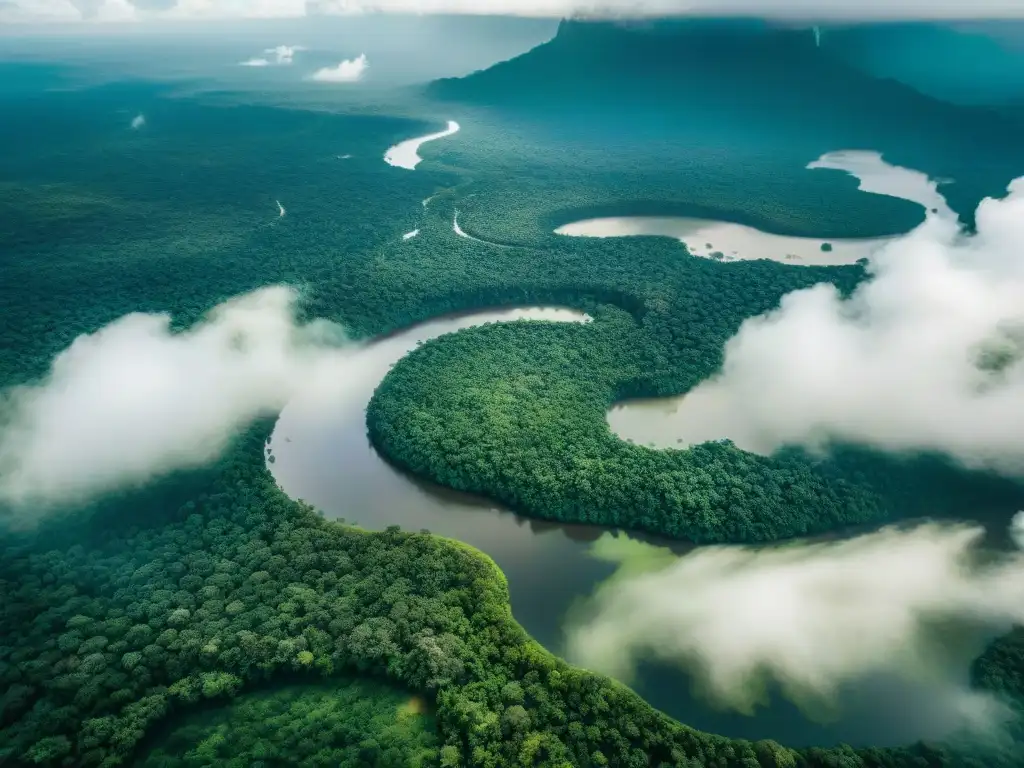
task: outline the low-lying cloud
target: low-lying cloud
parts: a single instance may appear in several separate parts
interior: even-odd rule
[[[869,277],[847,301],[828,283],[783,296],[779,310],[746,321],[726,345],[722,371],[687,394],[659,430],[690,443],[726,437],[748,450],[766,454],[784,444],[820,447],[831,441],[847,441],[896,452],[937,451],[972,467],[990,468],[1013,476],[1024,475],[1024,318],[1024,178],[1012,183],[1007,198],[983,200],[977,212],[977,235],[963,234],[955,221],[935,215],[911,234],[888,243],[870,260]]]
[[[273,48],[266,49],[264,53],[273,55],[275,63],[279,65],[288,65],[293,64],[295,53],[306,50],[304,46],[297,46],[279,45]]]
[[[172,470],[199,466],[219,456],[234,435],[259,415],[278,412],[299,387],[326,375],[342,388],[347,377],[354,375],[347,365],[353,349],[340,328],[324,321],[301,325],[294,319],[295,291],[284,287],[271,287],[227,301],[211,310],[203,321],[183,332],[172,332],[167,314],[129,314],[91,334],[81,336],[55,358],[48,376],[40,383],[0,393],[0,500],[17,507],[79,501],[117,487],[135,485]]]
[[[1009,533],[1014,544],[1020,549],[1024,550],[1024,511],[1018,511],[1014,516],[1011,521]]]
[[[62,23],[82,21],[85,17],[81,10],[69,0],[13,0],[0,6],[0,23],[34,22],[39,23]]]
[[[177,0],[176,4],[168,10],[147,14],[147,18],[158,20],[269,19],[274,18],[299,18],[307,15],[307,0]]]
[[[136,8],[135,18],[170,19],[291,18],[318,15],[346,15],[370,13],[497,15],[559,18],[576,15],[606,18],[624,17],[633,18],[668,16],[757,16],[813,20],[848,19],[963,19],[986,18],[1006,19],[1024,17],[1024,6],[1017,0],[981,0],[967,4],[959,0],[840,0],[824,3],[819,0],[692,0],[684,4],[673,0],[609,0],[605,2],[580,2],[576,0],[501,0],[497,2],[480,2],[476,0],[179,0],[170,10],[158,11]],[[101,14],[86,13],[68,0],[9,0],[0,9],[0,22],[104,20]],[[108,4],[118,7],[122,17],[129,0],[107,0]]]
[[[605,2],[580,2],[576,0],[503,0],[491,3],[481,3],[474,0],[374,0],[340,0],[325,6],[338,8],[345,12],[403,12],[505,15],[517,15],[535,17],[564,17],[576,15],[591,17],[631,17],[714,16],[759,16],[810,19],[857,18],[974,18],[986,16],[1009,18],[1024,16],[1024,11],[1015,0],[983,0],[969,8],[958,0],[834,0],[826,3],[819,0],[692,0],[682,3],[677,0],[609,0]]]
[[[288,66],[293,64],[296,53],[307,49],[303,46],[279,45],[275,47],[266,49],[263,52],[264,56],[256,57],[240,62],[240,66],[253,67],[284,66]]]
[[[49,23],[61,23],[85,21],[104,22],[120,22],[137,20],[140,9],[130,0],[94,0],[90,3],[79,0],[7,0],[0,4],[0,23],[34,22]]]
[[[96,21],[112,23],[121,22],[128,22],[137,20],[139,12],[135,5],[129,0],[103,0],[96,9],[94,17]]]
[[[1017,552],[983,562],[976,547],[984,532],[978,528],[926,524],[910,530],[889,529],[841,542],[793,544],[771,548],[707,547],[677,559],[661,559],[653,569],[628,567],[600,587],[570,628],[567,648],[571,660],[629,681],[639,661],[654,658],[691,669],[703,693],[717,703],[744,711],[763,701],[767,684],[774,683],[809,712],[827,710],[840,686],[877,674],[931,683],[966,725],[984,725],[1005,714],[995,701],[949,675],[950,654],[959,628],[965,637],[970,626],[979,642],[978,626],[996,628],[1024,620],[1024,553]]]
[[[318,82],[335,83],[351,83],[361,80],[369,66],[368,59],[364,53],[356,58],[342,61],[334,67],[326,67],[316,71],[311,75],[311,79]]]

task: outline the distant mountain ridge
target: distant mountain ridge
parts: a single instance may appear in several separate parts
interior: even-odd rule
[[[949,24],[926,22],[853,25],[823,29],[822,42],[828,51],[863,71],[876,76],[893,78],[924,93],[953,103],[996,106],[1024,104],[1024,20]]]
[[[672,85],[698,85],[742,69],[750,56],[777,56],[772,68],[806,62],[814,49],[812,36],[790,30],[772,30],[763,22],[743,20],[668,20],[635,22],[562,20],[553,39],[520,56],[464,77],[439,80],[429,85],[429,93],[438,97],[498,104],[541,102],[556,93],[563,98],[571,88],[577,102],[589,97],[606,99],[627,96],[660,96],[656,88]],[[740,44],[750,47],[740,59],[734,48],[724,49]]]
[[[1024,22],[1013,21],[997,24],[888,23],[800,26],[743,18],[704,18],[607,21],[576,18],[562,20],[553,39],[522,55],[465,77],[443,79],[431,84],[430,90],[435,96],[478,99],[484,94],[471,92],[474,85],[513,74],[524,74],[555,57],[564,60],[575,56],[592,63],[600,62],[606,73],[612,66],[639,69],[650,75],[672,72],[664,66],[702,58],[706,64],[721,67],[731,61],[740,66],[756,57],[772,71],[802,63],[827,68],[829,75],[836,75],[841,67],[856,75],[896,81],[937,99],[962,96],[966,103],[986,105],[992,100],[1024,103]],[[739,43],[748,49],[735,56]],[[801,74],[790,69],[790,76]]]
[[[708,142],[790,152],[808,162],[824,152],[839,149],[874,149],[893,162],[922,170],[933,176],[957,180],[946,189],[955,208],[969,217],[982,197],[1003,194],[1009,180],[1024,173],[1024,124],[1001,112],[949,103],[889,77],[880,77],[858,66],[853,55],[833,52],[828,29],[819,43],[813,29],[779,25],[752,19],[691,19],[632,22],[571,20],[562,21],[554,38],[517,57],[464,77],[439,80],[427,85],[427,93],[435,99],[491,109],[511,119],[559,128],[571,136],[574,127],[591,135],[624,142],[631,136],[659,134],[695,146]]]
[[[812,28],[795,28],[755,19],[670,19],[639,21],[587,21],[563,19],[554,38],[521,55],[464,77],[438,80],[427,87],[433,97],[493,105],[524,105],[561,101],[572,107],[590,101],[660,102],[665,111],[672,109],[671,98],[678,95],[716,98],[724,104],[741,98],[756,106],[790,106],[802,102],[809,107],[847,109],[886,106],[901,100],[914,109],[936,109],[937,96],[923,93],[888,73],[885,65],[870,56],[892,36],[909,41],[919,35],[930,41],[934,26],[920,25],[912,28],[876,25],[823,30],[820,39]],[[676,103],[675,109],[685,111],[686,106]],[[907,110],[899,108],[890,119]]]

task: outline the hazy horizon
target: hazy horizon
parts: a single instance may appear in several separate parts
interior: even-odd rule
[[[822,21],[840,19],[988,19],[1024,18],[1024,6],[1015,0],[982,0],[969,4],[948,0],[841,0],[824,6],[816,0],[692,0],[683,7],[677,0],[608,0],[599,3],[576,0],[506,0],[484,4],[470,0],[257,0],[34,0],[9,0],[0,7],[0,23],[122,23],[148,19],[160,20],[197,19],[287,18],[336,15],[349,18],[374,13],[455,14],[552,18],[580,15],[591,17],[646,18],[664,16],[755,16]]]

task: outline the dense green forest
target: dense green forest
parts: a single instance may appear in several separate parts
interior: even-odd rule
[[[1012,511],[1024,499],[1020,485],[997,478],[960,472],[935,458],[918,458],[897,462],[854,447],[842,447],[831,460],[815,461],[795,450],[767,459],[739,450],[726,441],[680,450],[656,450],[623,442],[609,431],[605,418],[608,407],[621,398],[685,390],[715,370],[721,345],[743,318],[754,313],[759,301],[774,302],[769,292],[772,274],[811,280],[808,272],[757,261],[749,269],[758,278],[732,282],[733,294],[713,278],[721,273],[711,261],[688,258],[677,272],[687,288],[681,304],[646,314],[640,326],[624,310],[603,307],[592,324],[531,323],[520,327],[497,325],[467,330],[423,346],[396,365],[378,388],[368,410],[368,431],[378,450],[398,465],[451,487],[486,495],[531,515],[566,522],[611,525],[697,542],[764,542],[903,517],[971,515],[986,507]]]
[[[528,323],[477,329],[428,344],[394,369],[374,400],[369,426],[390,457],[456,487],[475,487],[537,515],[642,527],[705,540],[761,540],[896,515],[898,493],[930,488],[926,501],[990,496],[995,507],[1016,501],[1017,487],[936,464],[907,467],[857,452],[824,466],[798,455],[759,460],[724,444],[663,454],[611,440],[602,416],[611,398],[682,391],[716,369],[724,342],[744,317],[772,307],[784,292],[827,279],[850,291],[862,274],[860,268],[801,269],[766,261],[725,265],[689,257],[678,243],[650,237],[602,242],[546,236],[543,249],[527,227],[505,235],[525,247],[499,248],[454,236],[450,217],[487,178],[455,162],[461,134],[423,154],[437,160],[412,173],[389,168],[380,159],[387,145],[428,125],[373,115],[350,116],[250,107],[214,108],[137,84],[50,93],[0,89],[1,135],[12,151],[0,157],[0,386],[33,380],[71,339],[130,311],[171,311],[181,327],[225,297],[278,281],[303,286],[307,315],[338,319],[359,336],[378,335],[445,312],[498,305],[554,302],[587,309],[597,318],[589,327]],[[655,766],[735,768],[1020,766],[1018,752],[978,753],[953,745],[884,750],[842,748],[799,750],[699,733],[658,713],[622,684],[566,664],[536,644],[512,618],[503,575],[485,555],[453,540],[394,529],[373,533],[325,519],[278,489],[262,458],[273,420],[253,425],[218,464],[42,521],[37,533],[5,533],[0,544],[0,765],[220,764],[216,734],[268,716],[295,740],[296,754],[338,753],[373,738],[382,754],[416,754],[425,766]],[[1018,656],[1008,638],[977,663],[978,684],[1017,695]],[[797,217],[767,188],[759,201],[737,188],[721,208],[785,223]],[[375,710],[415,694],[435,722],[398,733]],[[881,232],[906,214],[860,195]],[[603,202],[618,196],[625,170],[607,166]],[[265,734],[257,721],[248,729],[253,765]],[[339,721],[336,740],[305,729]],[[374,704],[366,709],[345,706],[357,689]],[[147,115],[146,130],[132,133],[127,124],[140,111]],[[823,174],[836,189],[851,188],[838,174]],[[521,199],[505,202],[513,222]],[[282,680],[295,694],[273,693]],[[400,240],[415,225],[421,237]],[[275,199],[289,210],[278,220]]]
[[[337,678],[330,683],[297,685],[246,694],[233,699],[229,705],[195,713],[176,726],[142,762],[143,768],[188,768],[213,764],[236,768],[306,765],[328,768],[418,768],[438,763],[435,725],[421,699],[369,680]],[[312,660],[312,653],[306,650],[302,658]]]
[[[912,202],[862,194],[855,179],[841,172],[828,170],[807,171],[804,167],[834,144],[811,146],[797,142],[779,146],[745,146],[699,145],[681,153],[678,140],[631,130],[606,136],[589,136],[584,129],[564,137],[549,126],[504,120],[501,112],[474,109],[458,137],[444,152],[445,161],[474,169],[473,182],[466,187],[468,195],[459,201],[460,225],[469,233],[492,241],[548,247],[554,238],[552,231],[563,224],[592,217],[636,215],[678,215],[731,220],[777,234],[829,238],[882,236],[906,231],[922,221],[924,211]],[[574,144],[571,158],[559,147],[568,140]],[[746,191],[738,200],[736,189]]]
[[[129,503],[137,524],[101,513],[91,541],[48,549],[33,542],[9,543],[2,559],[4,663],[3,669],[2,741],[6,756],[30,765],[123,765],[151,729],[173,713],[223,698],[282,674],[349,684],[336,674],[372,674],[395,681],[434,705],[441,744],[436,761],[439,766],[655,766],[763,768],[878,766],[1015,765],[1013,755],[955,759],[948,751],[920,746],[902,750],[789,750],[770,742],[749,743],[698,733],[656,712],[623,685],[560,662],[530,639],[512,619],[502,573],[481,553],[443,538],[391,529],[375,534],[328,522],[280,493],[266,470],[260,451],[272,424],[257,425],[221,463],[207,489],[176,511],[144,517]],[[303,727],[302,706],[281,713],[296,716],[291,728]],[[166,498],[181,492],[177,484],[167,484]]]
[[[389,143],[428,128],[429,124],[372,115],[347,117],[255,106],[206,107],[147,84],[118,83],[94,88],[30,94],[0,91],[5,118],[0,125],[0,140],[13,150],[0,157],[0,295],[4,340],[0,348],[0,381],[7,385],[41,374],[54,354],[80,333],[96,329],[129,311],[172,312],[184,323],[226,298],[264,285],[285,282],[304,287],[326,279],[345,283],[352,272],[364,286],[375,248],[414,226],[420,200],[452,180],[444,174],[411,174],[384,166],[380,159]],[[134,114],[146,114],[147,124],[137,132],[128,128]],[[277,199],[288,209],[288,216],[278,221]]]

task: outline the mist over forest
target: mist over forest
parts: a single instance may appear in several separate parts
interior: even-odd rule
[[[1024,587],[1021,417],[1024,195],[1024,23],[1015,4],[734,2],[722,4],[529,4],[268,2],[11,0],[0,14],[0,371],[0,764],[15,766],[300,766],[774,768],[1008,768],[1024,765]]]

